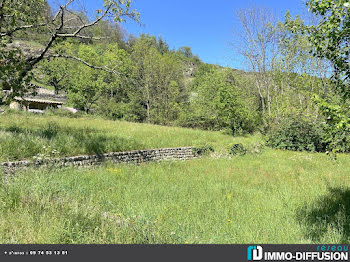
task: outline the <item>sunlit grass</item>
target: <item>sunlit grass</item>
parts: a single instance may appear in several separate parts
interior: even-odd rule
[[[128,165],[109,165],[93,169],[73,169],[28,171],[11,178],[7,184],[0,185],[0,243],[7,243],[350,243],[349,190],[350,156],[340,155],[338,162],[332,162],[323,154],[315,154],[267,150],[261,154],[218,159],[207,158],[183,162],[167,162],[146,164],[138,166]]]
[[[261,141],[260,135],[235,138],[220,132],[213,132],[181,128],[177,127],[168,127],[144,124],[131,123],[122,121],[110,121],[97,118],[88,117],[82,118],[68,118],[49,115],[40,116],[36,115],[21,113],[10,113],[8,114],[0,115],[0,161],[17,160],[31,158],[40,154],[51,156],[53,151],[57,156],[70,156],[80,154],[86,154],[157,148],[187,146],[202,146],[208,144],[212,145],[218,152],[225,152],[228,145],[232,143],[239,143],[250,144]]]
[[[339,161],[330,161],[326,155],[264,149],[262,153],[235,157],[205,158],[183,162],[168,162],[143,164],[138,166],[128,165],[106,165],[92,169],[78,169],[70,168],[51,170],[44,169],[23,171],[10,178],[0,180],[0,243],[350,243],[350,237],[350,155],[339,155]],[[189,129],[104,120],[90,117],[78,118],[68,118],[49,115],[39,116],[21,113],[8,113],[0,116],[0,161],[31,158],[39,154],[51,154],[56,151],[57,156],[169,147],[213,145],[216,156],[226,152],[231,143],[241,143],[248,147],[264,141],[260,135],[234,138],[221,132],[211,132]]]

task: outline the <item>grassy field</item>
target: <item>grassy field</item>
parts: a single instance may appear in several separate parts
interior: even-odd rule
[[[251,144],[258,143],[261,139],[259,135],[254,136],[234,138],[221,132],[212,132],[174,127],[168,127],[152,125],[132,123],[120,121],[111,121],[95,118],[71,118],[45,115],[41,116],[22,113],[10,113],[0,115],[0,161],[8,161],[26,159],[41,155],[48,156],[71,156],[79,154],[86,154],[114,152],[133,150],[185,146],[202,146],[208,144],[212,145],[218,152],[225,152],[228,145],[232,143],[238,143]]]
[[[167,162],[147,164],[139,166],[125,165],[104,166],[96,169],[74,169],[29,171],[11,178],[7,184],[0,185],[0,243],[253,243],[350,243],[350,193],[349,188],[350,156],[340,156],[339,162],[330,162],[325,155],[267,150],[259,155],[249,155],[232,158],[214,159],[206,158],[184,162]]]
[[[261,153],[242,156],[214,158],[209,157],[183,162],[168,161],[160,163],[151,163],[139,165],[106,165],[92,169],[87,169],[27,170],[0,182],[0,243],[195,243],[350,243],[350,155],[340,155],[336,162],[330,161],[325,154],[314,154],[266,149]],[[48,116],[36,116],[24,114],[6,114],[0,116],[0,160],[19,159],[46,152],[47,148],[58,150],[60,155],[109,151],[176,146],[211,144],[220,152],[224,152],[227,145],[234,142],[241,142],[246,144],[259,142],[259,136],[233,138],[218,132],[208,132],[178,128],[107,121],[90,118],[73,119]]]

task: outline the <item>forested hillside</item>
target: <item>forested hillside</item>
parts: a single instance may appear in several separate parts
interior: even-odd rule
[[[142,21],[137,11],[131,8],[131,1],[106,1],[103,9],[97,11],[97,18],[92,19],[76,8],[71,8],[71,0],[60,7],[50,7],[46,0],[16,1],[3,0],[0,7],[1,53],[1,75],[2,105],[8,104],[14,96],[23,96],[31,92],[29,83],[52,89],[57,93],[66,93],[72,106],[87,114],[97,115],[113,120],[120,119],[134,122],[181,126],[209,130],[224,130],[233,136],[259,131],[267,135],[268,144],[276,148],[315,151],[348,151],[348,98],[336,90],[347,87],[347,82],[339,84],[343,76],[337,70],[338,61],[334,61],[330,56],[319,51],[323,49],[316,44],[313,32],[320,21],[329,21],[331,6],[318,6],[317,1],[308,2],[315,19],[307,20],[300,17],[293,18],[287,11],[284,21],[275,20],[265,9],[240,10],[236,15],[242,25],[232,43],[249,65],[246,72],[204,63],[187,46],[174,50],[161,38],[145,34],[136,37],[123,30],[123,22]],[[348,6],[340,4],[339,8],[345,13],[331,15],[348,15]]]

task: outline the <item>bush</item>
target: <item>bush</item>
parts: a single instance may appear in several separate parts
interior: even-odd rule
[[[329,154],[333,156],[334,157],[336,153],[349,153],[350,151],[350,128],[347,124],[342,127],[337,127],[336,125],[332,124],[326,124],[325,127],[326,132],[327,136],[327,154]]]
[[[208,155],[212,152],[214,152],[214,150],[213,146],[209,145],[203,145],[205,146],[197,147],[193,148],[193,151],[194,155],[199,156]]]
[[[243,155],[247,154],[247,149],[241,144],[235,144],[228,146],[228,153],[231,155]]]
[[[216,118],[204,114],[202,115],[199,109],[195,107],[192,108],[186,110],[188,111],[183,111],[179,114],[179,118],[175,121],[175,124],[186,128],[198,128],[204,130],[218,131],[222,128],[218,127]]]
[[[298,151],[321,152],[325,152],[327,147],[325,132],[324,128],[321,123],[312,120],[301,115],[295,116],[289,116],[283,120],[280,124],[272,126],[267,134],[267,145],[271,147],[276,149],[280,149]]]
[[[127,121],[136,122],[143,122],[146,118],[146,112],[144,108],[136,101],[132,101],[128,103],[121,102],[117,102],[112,99],[101,98],[97,103],[95,107],[96,114],[107,118],[108,119],[113,120],[122,119]]]

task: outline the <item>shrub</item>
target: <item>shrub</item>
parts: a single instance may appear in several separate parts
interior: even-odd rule
[[[320,152],[325,152],[327,147],[327,143],[325,137],[325,132],[324,128],[320,122],[313,121],[313,120],[301,115],[295,116],[289,116],[284,119],[280,124],[272,126],[267,134],[267,145],[273,148],[279,149],[299,151]]]
[[[336,153],[349,153],[350,151],[350,128],[347,124],[342,127],[338,127],[335,125],[330,124],[326,124],[325,126],[325,130],[327,135],[326,137],[327,145],[327,154],[331,155],[334,158]]]
[[[209,145],[206,144],[206,145],[198,147],[193,148],[193,151],[194,155],[199,156],[208,155],[212,152],[214,152],[214,150],[213,146]]]
[[[346,103],[346,101],[342,101],[342,103],[336,102],[330,103],[316,96],[314,99],[320,110],[325,119],[324,129],[326,133],[327,147],[327,154],[334,158],[337,152],[350,152],[350,113],[349,108]]]
[[[228,153],[231,155],[243,155],[247,154],[248,151],[247,150],[242,144],[233,144],[228,146]]]
[[[136,101],[131,101],[128,103],[121,102],[117,102],[112,99],[101,98],[97,103],[97,106],[95,106],[95,113],[108,119],[113,120],[122,119],[127,121],[136,122],[143,122],[146,118],[146,112],[142,105]]]
[[[189,109],[185,111],[180,112],[179,117],[175,122],[177,126],[178,125],[182,127],[191,128],[198,128],[204,130],[213,130],[211,131],[217,130],[215,131],[220,130],[220,127],[218,127],[216,118],[208,115],[202,114],[199,109],[194,106]]]

